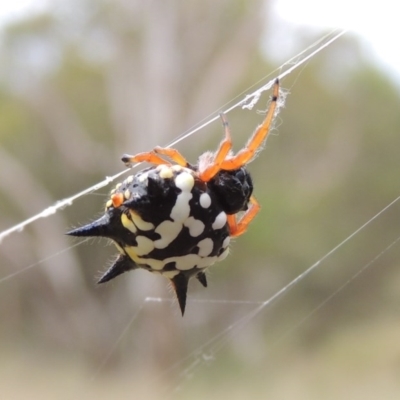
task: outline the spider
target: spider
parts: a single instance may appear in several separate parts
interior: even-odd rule
[[[141,153],[134,156],[124,155],[121,160],[129,167],[136,163],[145,162],[153,165],[127,178],[113,189],[105,208],[105,213],[100,219],[66,233],[75,236],[103,237],[112,239],[120,253],[109,269],[103,274],[98,283],[104,283],[127,271],[142,268],[162,275],[171,280],[183,317],[185,310],[189,278],[196,277],[203,286],[208,287],[205,270],[217,261],[224,259],[228,255],[230,239],[243,234],[261,208],[253,195],[253,183],[246,166],[254,157],[268,136],[275,113],[279,92],[279,79],[274,83],[272,99],[264,120],[249,139],[245,147],[236,154],[231,153],[232,144],[230,131],[226,117],[221,113],[225,136],[215,153],[206,152],[200,156],[197,165],[191,165],[177,149],[157,147],[152,151]]]

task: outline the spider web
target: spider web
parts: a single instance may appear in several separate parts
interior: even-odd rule
[[[310,275],[315,273],[320,269],[329,269],[329,260],[334,260],[335,255],[343,250],[367,229],[377,229],[376,223],[398,203],[398,197],[375,214],[338,244],[328,251],[314,263],[278,290],[259,301],[217,299],[207,298],[188,298],[188,304],[192,305],[205,303],[216,304],[224,304],[228,307],[240,307],[240,312],[225,328],[220,329],[205,340],[201,337],[200,345],[189,351],[163,370],[159,376],[154,377],[152,382],[155,386],[160,382],[168,381],[167,377],[173,372],[179,378],[162,390],[163,394],[175,395],[185,389],[186,384],[191,382],[200,369],[209,367],[218,363],[218,356],[222,352],[227,343],[241,336],[242,332],[251,326],[251,322],[262,314],[264,315],[279,301],[288,296],[288,294]],[[345,277],[342,282],[334,292],[329,294],[315,306],[305,312],[301,313],[297,320],[297,324],[292,324],[288,327],[284,327],[279,338],[275,338],[262,353],[262,357],[268,357],[282,345],[287,337],[300,328],[315,313],[320,312],[329,301],[342,292],[357,278],[369,268],[375,265],[382,257],[390,252],[399,241],[400,237],[396,237],[388,244],[384,244],[377,253],[368,255],[368,261],[355,267],[356,272]],[[30,225],[41,219],[50,217],[56,213],[71,205],[78,199],[104,187],[128,171],[122,171],[74,195],[60,201],[28,219],[0,233],[0,244],[7,235],[17,234]],[[104,350],[104,356],[93,373],[89,380],[97,382],[101,379],[101,373],[106,368],[113,354],[123,341],[134,325],[139,323],[141,313],[151,304],[174,302],[171,298],[155,297],[146,297],[133,314],[130,320],[124,326],[118,338],[111,342],[110,348]],[[278,70],[278,75],[281,79],[296,70],[345,33],[345,31],[333,31],[290,60],[283,64]],[[270,89],[274,79],[270,79],[266,84],[258,85],[267,79],[263,78],[260,82],[255,84],[256,89],[250,94],[243,97],[230,107],[225,108],[226,114],[236,108],[251,109],[256,105],[262,93]],[[81,242],[62,250],[56,254],[50,255],[38,262],[0,279],[0,283],[11,280],[16,276],[49,260],[79,245],[85,241]],[[209,116],[201,123],[169,144],[173,146],[195,134],[218,118]],[[273,77],[276,71],[268,75]]]
[[[261,313],[265,313],[274,305],[290,292],[294,287],[304,280],[317,269],[326,267],[325,262],[357,236],[371,225],[400,201],[400,195],[392,201],[347,237],[301,273],[271,296],[262,301],[203,299],[197,299],[189,298],[188,303],[224,304],[230,306],[248,306],[249,308],[243,315],[208,339],[199,346],[171,365],[152,381],[151,384],[157,385],[173,371],[179,376],[179,381],[174,387],[169,386],[163,387],[162,396],[174,398],[192,379],[198,369],[207,367],[214,362],[227,343]],[[355,273],[348,278],[313,308],[297,319],[296,323],[284,330],[279,338],[271,342],[263,354],[263,358],[277,350],[287,338],[292,335],[316,313],[321,311],[328,303],[338,295],[355,280],[361,276],[368,268],[372,267],[389,251],[400,242],[400,235],[396,238],[364,264],[357,267]],[[174,302],[172,298],[146,297],[122,332],[119,338],[115,341],[91,378],[91,381],[96,381],[101,370],[106,364],[118,345],[130,329],[148,303]]]
[[[127,169],[105,179],[82,191],[65,199],[59,201],[33,216],[1,232],[0,233],[0,245],[4,238],[13,233],[22,231],[25,227],[42,218],[46,218],[52,215],[58,211],[72,205],[75,201],[81,197],[102,189],[131,169]],[[291,59],[284,63],[281,67],[273,72],[281,71],[278,76],[281,79],[300,67],[325,48],[345,34],[347,30],[334,30]],[[250,94],[247,94],[245,97],[228,108],[223,112],[226,114],[239,107],[251,110],[257,103],[262,93],[270,89],[274,82],[275,78],[273,78]],[[164,147],[171,147],[199,132],[202,129],[219,119],[218,115],[212,118],[206,116],[207,121],[192,129],[187,133],[183,134]],[[278,111],[283,104],[284,98],[281,92],[281,98],[277,106]],[[275,73],[270,73],[269,76],[273,75]],[[254,84],[255,87],[260,81]]]

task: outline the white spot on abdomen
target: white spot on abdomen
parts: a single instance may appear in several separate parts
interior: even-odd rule
[[[209,238],[208,238],[201,240],[198,244],[199,250],[198,255],[201,257],[205,257],[209,256],[213,249],[213,241]]]
[[[223,211],[219,213],[216,218],[212,225],[212,227],[215,231],[224,227],[227,221],[227,217],[225,211],[224,213]]]
[[[226,248],[224,252],[219,256],[218,257],[218,261],[222,261],[223,260],[228,256],[229,252],[229,248]]]
[[[141,173],[138,177],[139,182],[143,183],[144,182],[148,179],[148,170],[147,172]]]
[[[194,185],[194,178],[190,173],[186,172],[183,172],[176,176],[175,181],[175,185],[184,192],[190,192],[192,189]]]
[[[207,268],[212,265],[216,262],[218,258],[215,256],[211,257],[207,257],[201,258],[198,264],[197,265],[198,268],[203,268],[201,269]]]
[[[189,217],[190,213],[190,209],[189,202],[193,197],[191,191],[194,185],[194,178],[190,173],[186,172],[181,172],[175,179],[175,185],[183,191],[177,196],[176,202],[173,208],[172,208],[170,217],[176,222],[180,222],[182,223]]]
[[[189,233],[192,237],[196,237],[203,233],[205,226],[203,222],[194,218],[195,217],[190,217],[184,222],[184,226],[185,226],[189,229]]]
[[[161,249],[166,248],[179,234],[182,229],[182,224],[167,220],[160,223],[154,231],[159,234],[162,238],[155,240],[154,244],[156,248]]]
[[[134,178],[133,174],[132,176],[131,174],[130,176],[126,178],[125,183],[128,184],[132,183]]]
[[[231,238],[229,237],[231,236],[227,236],[224,240],[222,246],[222,248],[227,248],[229,246]]]
[[[189,217],[190,213],[190,209],[189,202],[192,198],[192,194],[187,192],[181,192],[177,197],[176,202],[173,208],[172,208],[170,216],[174,221],[182,223]]]
[[[199,201],[200,205],[202,208],[206,208],[210,207],[211,203],[211,198],[208,193],[202,193],[200,196]]]

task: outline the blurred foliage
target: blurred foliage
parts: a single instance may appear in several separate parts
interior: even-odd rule
[[[10,398],[27,398],[17,392],[18,377],[28,373],[34,377],[25,385],[30,394],[41,393],[41,398],[63,398],[111,398],[150,398],[162,391],[162,382],[173,387],[189,380],[181,398],[234,398],[274,396],[269,398],[341,398],[339,387],[356,398],[386,398],[400,388],[392,380],[380,391],[388,375],[398,376],[400,365],[398,354],[399,267],[400,246],[394,246],[325,305],[325,301],[398,237],[399,205],[394,205],[327,259],[313,273],[231,336],[226,334],[217,353],[203,354],[199,348],[256,307],[229,301],[264,301],[325,255],[399,195],[399,88],[369,61],[365,50],[354,37],[345,37],[314,57],[303,70],[294,72],[281,83],[288,96],[265,149],[250,167],[262,210],[246,234],[232,245],[232,255],[211,270],[207,291],[192,281],[186,317],[182,320],[173,302],[144,302],[147,296],[173,298],[164,279],[140,271],[125,275],[108,286],[96,287],[94,279],[116,251],[101,240],[79,244],[62,234],[70,228],[95,218],[102,211],[108,189],[78,199],[73,205],[6,238],[0,246],[0,345],[3,355],[0,371],[9,383]],[[92,0],[58,1],[45,14],[33,15],[3,27],[0,48],[0,200],[1,231],[122,169],[121,153],[134,153],[166,144],[206,116],[219,111],[223,104],[272,70],[274,65],[261,54],[267,9],[261,1],[152,2]],[[201,152],[216,147],[223,134],[220,124],[216,123],[179,144],[179,148],[193,162]],[[263,116],[238,109],[229,115],[236,150],[242,146]],[[203,368],[193,371],[173,364],[193,355]],[[192,299],[220,299],[228,303],[196,302]],[[264,109],[268,99],[265,94],[256,107]],[[95,375],[95,385],[79,391]],[[300,31],[304,45],[313,41]],[[216,357],[205,369],[206,356]],[[375,374],[376,368],[388,374]],[[352,369],[358,372],[349,380]]]

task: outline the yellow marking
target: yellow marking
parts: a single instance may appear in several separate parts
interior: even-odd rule
[[[161,275],[169,279],[170,279],[174,278],[178,273],[179,275],[179,271],[160,271]]]
[[[139,256],[148,255],[154,248],[154,242],[150,239],[144,236],[137,236],[136,239],[138,245],[133,247],[136,249],[136,254]]]
[[[174,165],[170,168],[174,171],[177,172],[181,172],[183,168],[181,167],[183,166],[178,165]]]
[[[126,189],[124,193],[124,196],[127,201],[130,197],[131,195],[131,194],[129,190],[130,189]]]
[[[195,254],[187,254],[187,255],[176,257],[172,257],[164,261],[167,263],[171,261],[175,261],[176,269],[181,271],[193,269],[195,266],[200,267],[209,266],[216,261],[211,257],[201,257]]]
[[[133,233],[136,233],[137,231],[137,229],[133,222],[128,218],[126,214],[123,213],[121,216],[121,222],[124,227]]]
[[[111,199],[107,201],[106,204],[106,210],[112,206],[113,204],[112,200]]]
[[[158,260],[149,258],[141,258],[137,255],[136,251],[136,247],[130,246],[126,246],[124,249],[126,253],[129,257],[139,265],[147,265],[153,270],[157,271],[161,271],[165,265],[165,261]]]
[[[111,195],[115,194],[116,190],[117,189],[113,189],[110,191],[110,195]]]
[[[135,247],[128,246],[124,248],[126,253],[131,259],[139,265],[145,265],[149,266],[152,272],[159,273],[163,275],[168,277],[168,274],[176,271],[162,271],[162,270],[166,264],[174,262],[176,263],[176,268],[178,271],[184,271],[193,269],[195,267],[202,269],[208,268],[216,262],[223,258],[228,254],[227,250],[218,258],[217,256],[207,257],[201,257],[195,254],[190,254],[183,256],[171,257],[164,260],[159,260],[151,258],[141,258],[137,255]]]
[[[115,246],[116,246],[120,253],[125,254],[125,253],[122,247],[120,246],[115,242],[114,241]]]
[[[135,250],[136,250],[135,247],[131,246],[125,246],[124,248],[124,252],[135,262],[138,264],[143,264],[143,260],[139,258]]]
[[[132,210],[129,210],[133,223],[135,224],[137,228],[141,230],[146,231],[154,229],[154,224],[145,221],[136,213]]]
[[[115,187],[115,190],[119,189],[122,185],[122,183],[118,183]]]
[[[161,165],[160,168],[159,176],[163,179],[173,178],[174,174],[173,170],[168,166],[166,165]]]

